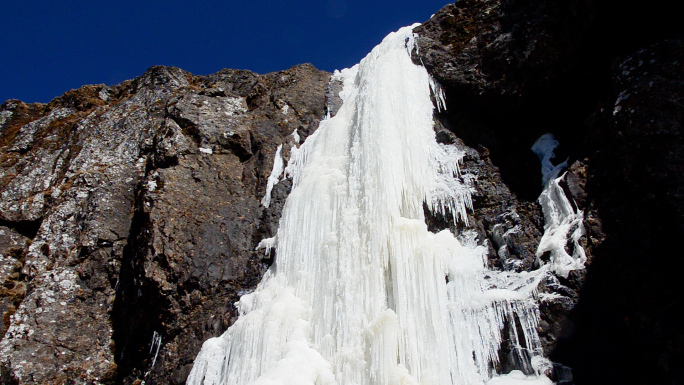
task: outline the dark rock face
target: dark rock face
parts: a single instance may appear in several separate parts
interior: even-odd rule
[[[682,382],[678,369],[684,357],[684,337],[678,311],[684,304],[678,289],[679,275],[684,266],[677,242],[684,233],[684,145],[682,133],[684,118],[684,41],[680,39],[665,40],[640,50],[621,61],[614,71],[615,100],[594,114],[588,123],[593,135],[586,141],[590,173],[586,191],[601,220],[605,239],[593,252],[594,258],[578,303],[570,318],[575,333],[560,343],[553,357],[573,367],[577,383],[604,382],[657,384]]]
[[[0,109],[0,192],[2,196],[0,223],[0,308],[2,312],[1,383],[10,383],[183,383],[203,341],[224,331],[236,315],[233,305],[241,292],[257,285],[264,268],[254,248],[262,238],[273,236],[288,187],[276,186],[269,210],[260,205],[278,144],[288,158],[295,129],[304,138],[314,131],[325,114],[325,92],[330,75],[305,64],[281,72],[264,75],[228,70],[201,78],[175,68],[154,67],[140,77],[114,87],[88,86],[70,92],[46,105],[7,101]]]
[[[587,270],[574,271],[567,278],[551,276],[540,287],[541,293],[554,293],[553,300],[542,300],[540,331],[545,350],[556,363],[553,376],[560,383],[681,383],[676,368],[684,357],[684,339],[673,312],[683,306],[675,284],[682,265],[675,241],[684,235],[682,137],[682,34],[666,2],[656,2],[646,7],[610,1],[583,0],[551,3],[540,1],[462,1],[444,7],[430,20],[415,30],[419,35],[413,61],[423,64],[445,88],[448,112],[438,117],[444,126],[474,151],[464,164],[479,163],[473,227],[495,250],[490,249],[490,265],[502,269],[511,268],[506,261],[525,261],[525,254],[536,250],[536,242],[500,237],[518,221],[532,238],[540,232],[540,212],[535,200],[541,190],[539,162],[529,149],[539,135],[550,131],[561,141],[558,162],[569,156],[569,169],[561,186],[583,212],[586,235],[581,241],[588,255]],[[520,259],[506,259],[509,249],[519,250]],[[530,267],[523,262],[517,262],[523,270]]]

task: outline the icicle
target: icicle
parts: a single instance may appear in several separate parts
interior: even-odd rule
[[[156,362],[161,344],[161,335],[154,331],[153,334],[152,342],[150,348],[150,355],[154,349],[155,352],[153,360],[151,367],[155,367],[154,366]]]
[[[161,336],[157,331],[154,331],[150,345],[150,349],[148,354],[151,355],[154,350],[153,361],[143,378],[145,379],[141,383],[141,385],[145,385],[146,380],[145,380],[155,365],[157,360],[162,341]]]
[[[326,115],[325,119],[330,119],[332,115],[332,92],[333,94],[332,87],[332,82],[333,78],[331,78],[327,86],[325,98],[326,98]]]
[[[280,176],[283,172],[284,166],[284,162],[282,156],[282,144],[277,147],[276,153],[274,157],[274,162],[272,170],[267,182],[267,188],[264,196],[261,202],[264,207],[268,208],[270,204],[271,198],[271,194],[273,187],[280,181]]]
[[[274,249],[277,243],[277,237],[273,236],[275,237],[268,238],[261,240],[256,249],[256,250],[260,250],[262,249],[264,250],[266,255],[268,255],[272,249]]]
[[[441,85],[431,76],[430,79],[430,88],[437,107],[438,112],[442,112],[446,111],[446,101],[444,91]]]

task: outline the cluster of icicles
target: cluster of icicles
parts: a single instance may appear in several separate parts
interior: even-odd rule
[[[456,237],[448,231],[429,233],[425,222],[424,203],[432,212],[449,213],[457,220],[465,220],[472,189],[457,168],[464,153],[456,147],[436,143],[433,127],[433,98],[443,105],[443,96],[424,68],[413,63],[409,54],[414,38],[411,25],[391,34],[357,65],[333,75],[345,85],[340,95],[344,103],[335,116],[324,120],[316,132],[298,148],[294,148],[285,173],[293,182],[292,192],[287,199],[276,237],[263,241],[261,247],[274,248],[277,257],[254,292],[244,295],[237,304],[241,316],[222,336],[206,340],[187,381],[188,385],[245,384],[378,385],[420,384],[551,383],[540,373],[544,368],[537,328],[538,308],[533,298],[539,274],[511,276],[487,270],[485,247],[477,245],[472,234],[464,233]],[[525,371],[533,375],[502,376],[496,373],[503,331],[508,335],[514,349],[524,350]]]

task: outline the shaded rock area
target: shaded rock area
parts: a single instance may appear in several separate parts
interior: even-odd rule
[[[683,268],[676,242],[684,234],[682,138],[682,37],[670,3],[657,1],[646,6],[613,1],[574,0],[562,2],[528,1],[463,0],[440,9],[429,21],[413,30],[419,34],[413,56],[445,87],[447,112],[437,116],[442,126],[469,147],[463,170],[477,163],[472,227],[490,247],[490,265],[498,269],[530,268],[525,256],[535,252],[536,242],[501,235],[520,225],[528,235],[543,233],[543,218],[536,201],[542,187],[539,161],[529,149],[539,136],[551,131],[560,141],[556,164],[568,158],[569,167],[560,186],[584,215],[585,236],[580,240],[588,256],[587,269],[574,271],[566,278],[551,275],[540,285],[540,334],[544,348],[554,362],[553,379],[563,384],[614,383],[647,384],[682,383],[677,369],[684,358],[684,340],[675,311],[684,305],[676,290],[676,276]]]
[[[615,99],[595,113],[586,124],[592,129],[585,148],[589,161],[588,198],[601,220],[605,240],[593,252],[594,258],[578,303],[570,318],[573,334],[562,341],[553,355],[554,359],[566,363],[573,368],[578,383],[608,382],[654,384],[674,384],[682,382],[679,368],[684,359],[684,334],[678,309],[684,308],[684,301],[678,288],[679,276],[684,266],[678,242],[684,234],[684,145],[682,133],[684,117],[684,39],[678,38],[653,44],[621,60],[614,72]]]
[[[314,131],[325,114],[325,92],[331,75],[306,64],[276,73],[258,75],[248,71],[224,70],[209,76],[196,76],[176,68],[153,67],[142,76],[112,87],[90,85],[67,93],[47,104],[26,104],[11,99],[0,106],[0,309],[2,313],[0,351],[0,383],[44,384],[49,383],[140,383],[183,384],[203,340],[221,334],[236,318],[235,300],[258,283],[265,267],[254,248],[261,239],[274,235],[288,186],[276,186],[269,210],[260,205],[278,145],[282,145],[285,159],[294,143],[293,131],[304,139]]]

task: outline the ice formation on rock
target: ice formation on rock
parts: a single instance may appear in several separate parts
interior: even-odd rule
[[[284,161],[282,157],[282,144],[277,147],[276,153],[274,157],[274,162],[272,170],[267,182],[267,188],[264,196],[261,201],[262,205],[267,208],[269,207],[271,199],[271,195],[273,187],[280,181],[280,176],[284,170]]]
[[[537,258],[541,258],[544,254],[549,253],[549,270],[559,275],[567,278],[570,271],[584,268],[586,257],[584,249],[579,242],[581,237],[585,235],[585,230],[583,224],[584,212],[571,203],[572,197],[568,197],[561,186],[563,175],[558,176],[567,166],[567,159],[557,165],[553,165],[551,161],[554,157],[554,151],[559,144],[552,134],[548,133],[541,136],[531,148],[538,156],[542,164],[542,176],[544,188],[538,200],[542,208],[545,220],[544,232],[536,253]],[[571,245],[572,255],[566,249],[567,244]]]
[[[343,106],[298,148],[294,148],[285,173],[294,183],[285,205],[276,237],[264,241],[259,247],[276,249],[276,260],[254,292],[244,295],[237,304],[241,316],[222,336],[206,340],[187,381],[188,385],[240,384],[370,384],[483,384],[495,376],[503,328],[507,328],[514,348],[528,351],[528,371],[541,368],[539,354],[541,350],[536,330],[539,312],[533,299],[538,274],[516,276],[487,271],[485,249],[464,233],[457,238],[447,230],[435,234],[427,230],[423,206],[464,221],[470,204],[471,187],[458,176],[458,165],[464,153],[456,147],[437,144],[433,127],[433,97],[442,109],[444,96],[424,68],[413,63],[407,50],[414,46],[411,25],[391,34],[357,65],[333,75],[345,85],[340,95]],[[521,380],[519,374],[494,377],[498,384]],[[531,376],[540,383],[549,382],[542,376]]]

